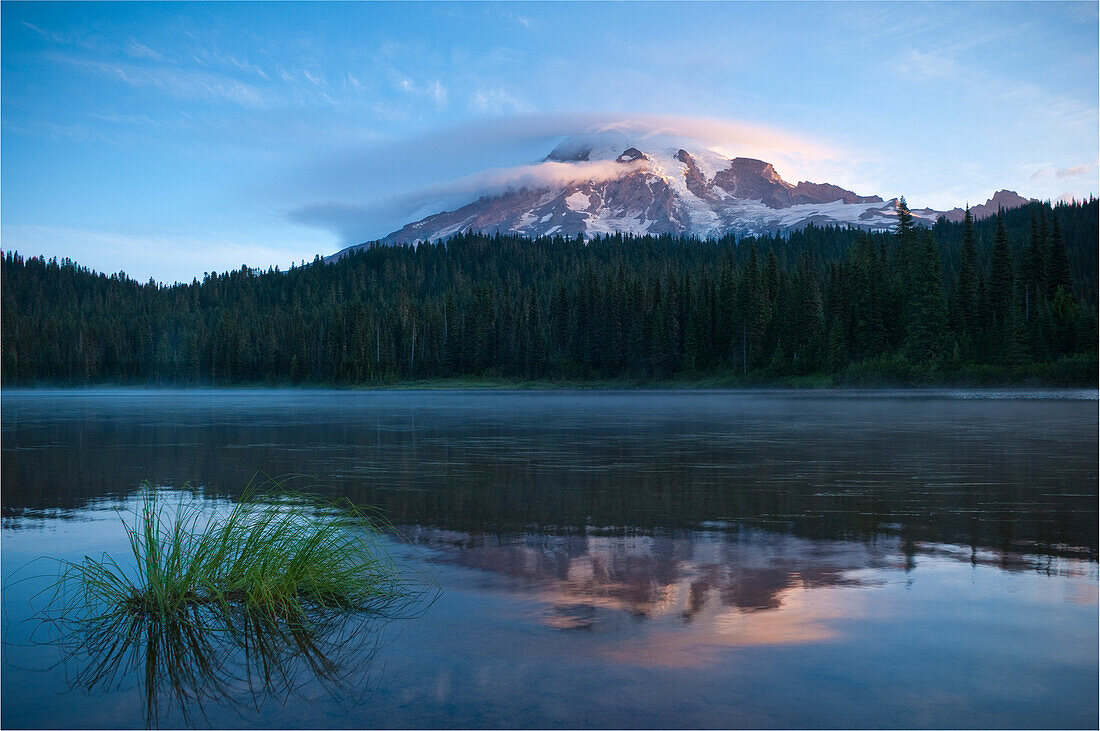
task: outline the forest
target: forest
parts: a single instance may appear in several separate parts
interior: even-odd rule
[[[440,382],[753,385],[1096,385],[1098,200],[1057,204],[1033,203],[984,220],[917,227],[902,204],[896,231],[884,233],[814,225],[785,235],[701,240],[666,237],[527,238],[470,233],[416,246],[368,246],[337,259],[263,271],[246,268],[170,285],[93,272],[73,262],[3,253],[0,276],[2,325],[0,377],[4,386],[106,384],[185,386],[276,385],[370,386]]]

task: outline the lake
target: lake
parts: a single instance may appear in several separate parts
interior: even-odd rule
[[[3,727],[10,728],[134,727],[765,728],[1096,728],[1098,717],[1098,408],[1096,391],[758,391],[168,391],[119,390],[5,391],[2,398]],[[215,666],[189,666],[189,644],[167,661],[139,643],[112,665],[39,615],[52,569],[40,556],[78,560],[84,555],[126,557],[120,510],[133,510],[146,479],[168,496],[222,510],[259,474],[287,479],[289,485],[377,507],[393,526],[386,547],[423,589],[404,611],[335,629],[320,664],[298,647],[275,648],[260,667],[221,638]]]

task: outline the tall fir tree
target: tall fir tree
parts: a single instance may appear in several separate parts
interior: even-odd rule
[[[1022,263],[1021,283],[1024,288],[1023,296],[1024,304],[1024,319],[1029,322],[1033,313],[1036,309],[1041,298],[1045,296],[1046,288],[1046,243],[1037,217],[1033,212],[1031,222],[1031,230],[1028,248]]]
[[[991,326],[1002,327],[1006,322],[1012,301],[1014,289],[1014,276],[1012,258],[1002,212],[998,214],[987,291],[989,299],[989,308],[992,321]]]
[[[951,312],[953,328],[958,335],[965,339],[973,335],[976,326],[978,278],[977,255],[975,243],[974,220],[971,211],[967,207],[963,223],[962,243],[960,248],[957,274]]]
[[[1053,298],[1059,287],[1064,287],[1068,291],[1072,292],[1072,277],[1068,257],[1059,222],[1055,215],[1052,224],[1049,262],[1047,272],[1047,287],[1048,295]]]
[[[942,354],[947,322],[947,311],[944,295],[942,266],[938,249],[930,231],[925,231],[921,237],[908,306],[905,350],[911,359],[918,362],[933,361]]]

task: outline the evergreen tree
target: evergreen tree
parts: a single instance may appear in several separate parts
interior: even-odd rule
[[[833,320],[829,330],[829,340],[827,358],[827,367],[830,373],[837,373],[843,370],[848,363],[848,359],[845,350],[845,338],[843,320],[838,318]]]
[[[993,327],[1003,327],[1007,319],[1012,300],[1014,287],[1014,278],[1011,253],[1004,224],[1003,213],[997,216],[997,226],[994,242],[988,287],[989,308]]]
[[[740,324],[740,331],[736,340],[737,355],[733,360],[739,362],[742,373],[746,373],[752,368],[759,364],[759,357],[766,324],[765,320],[767,305],[759,263],[755,247],[750,250],[749,259],[742,271],[740,283],[737,289],[737,319]]]
[[[1048,295],[1053,299],[1059,287],[1064,287],[1068,291],[1072,291],[1072,279],[1068,256],[1062,236],[1060,225],[1056,216],[1052,225],[1050,251],[1050,257],[1047,275],[1047,287]]]
[[[1024,315],[1025,321],[1030,321],[1032,313],[1036,308],[1040,299],[1046,294],[1046,243],[1037,218],[1033,212],[1031,223],[1031,232],[1028,249],[1024,257],[1021,276],[1022,284],[1024,288]]]
[[[962,244],[960,249],[957,278],[952,305],[952,319],[955,332],[966,338],[974,333],[977,322],[977,258],[973,217],[969,207],[964,214]]]
[[[905,349],[911,360],[919,362],[935,360],[942,352],[947,321],[947,310],[944,298],[942,268],[939,253],[930,231],[925,231],[922,237],[913,277],[908,308],[906,343]]]

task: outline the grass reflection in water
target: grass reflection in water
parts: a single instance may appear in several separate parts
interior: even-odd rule
[[[146,724],[158,726],[162,710],[177,709],[186,720],[211,700],[259,706],[267,696],[284,697],[317,682],[328,692],[352,689],[345,682],[347,672],[363,672],[377,645],[381,620],[412,615],[426,594],[402,577],[386,551],[375,519],[349,505],[335,505],[275,490],[252,491],[226,513],[182,496],[172,509],[164,509],[162,494],[147,484],[138,512],[123,521],[131,552],[122,562],[109,555],[75,562],[61,561],[60,577],[52,587],[46,618],[55,628],[64,654],[76,669],[73,684],[88,691],[111,689],[134,679],[143,687]]]

